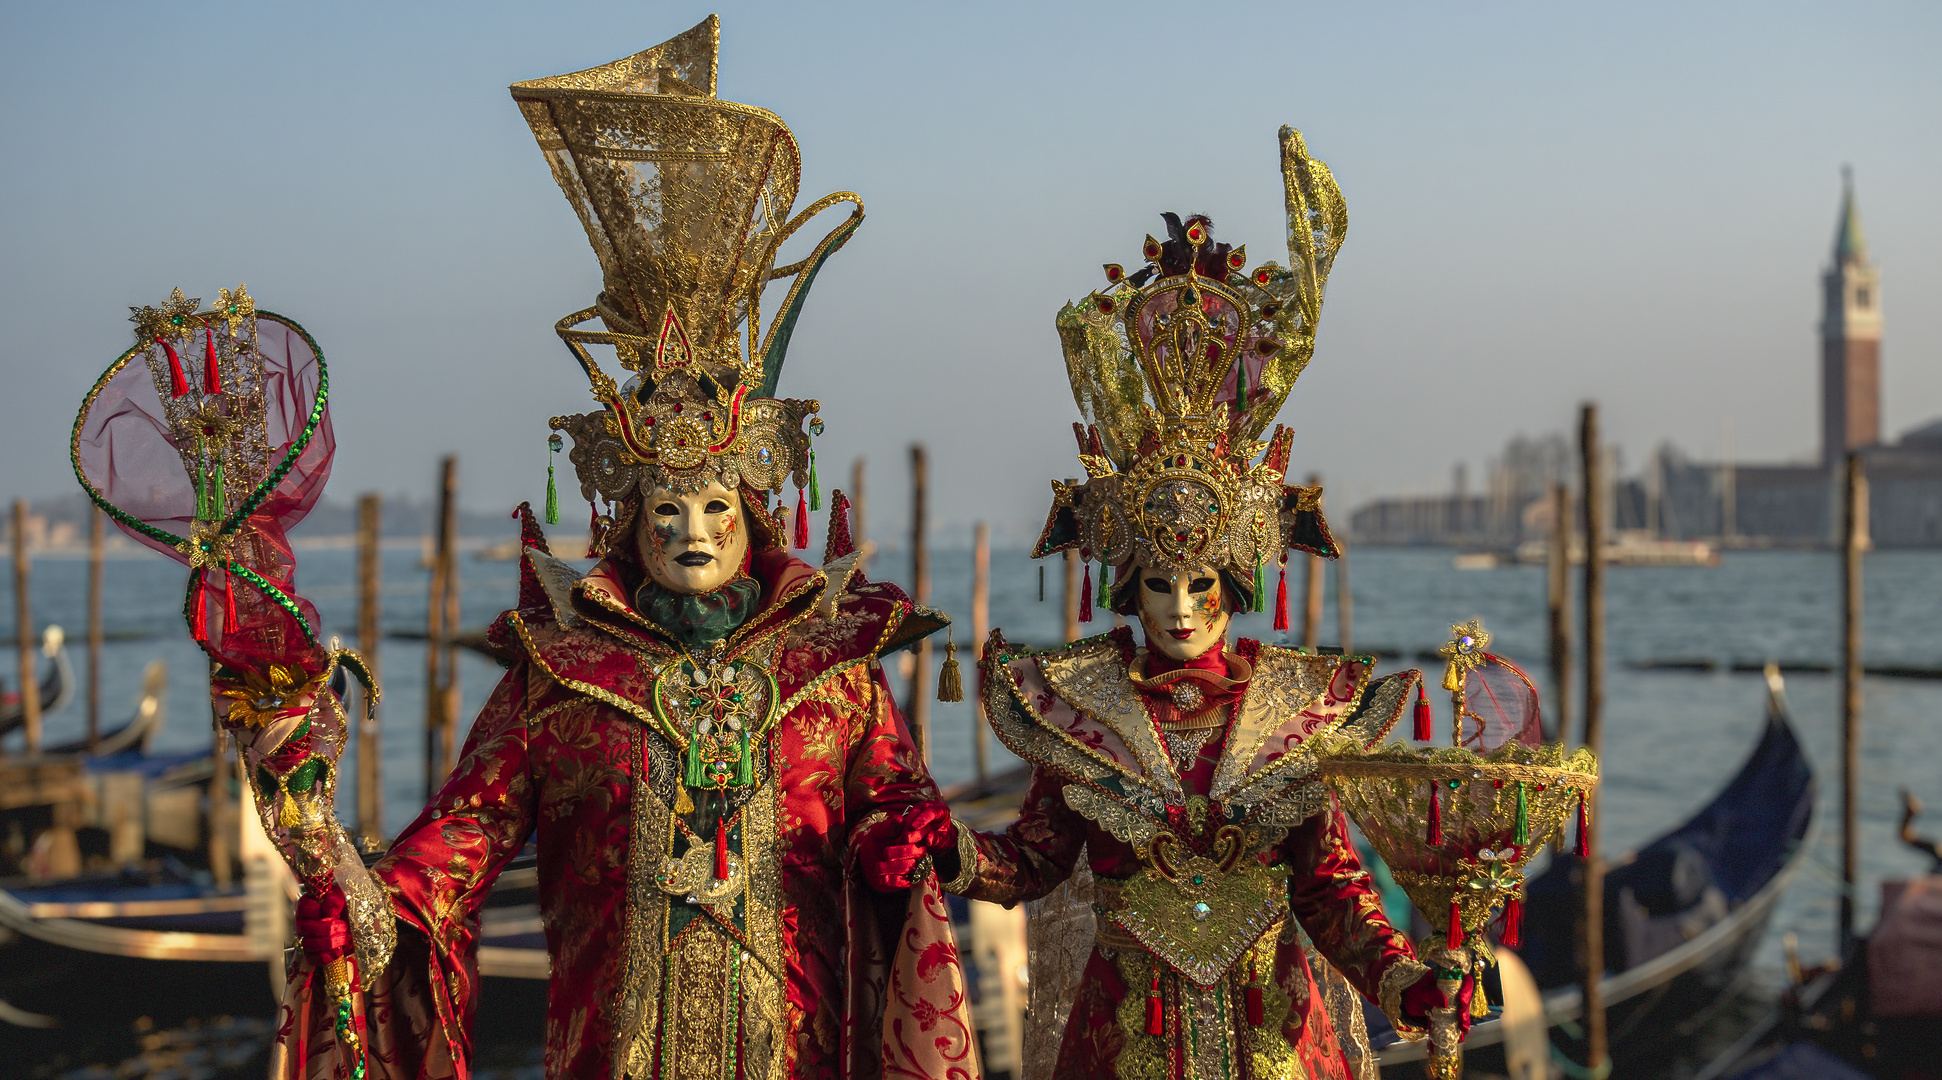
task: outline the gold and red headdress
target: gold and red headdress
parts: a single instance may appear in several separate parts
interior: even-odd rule
[[[1289,267],[1270,262],[1249,270],[1245,248],[1215,242],[1208,218],[1167,215],[1168,239],[1145,238],[1143,268],[1129,274],[1119,263],[1104,266],[1108,287],[1064,307],[1056,317],[1070,382],[1085,423],[1074,425],[1087,481],[1072,485],[1054,481],[1054,506],[1033,556],[1073,549],[1108,566],[1131,564],[1182,569],[1206,565],[1229,574],[1259,609],[1267,565],[1291,548],[1331,557],[1338,553],[1319,509],[1320,489],[1285,484],[1293,431],[1279,426],[1268,441],[1259,441],[1312,356],[1326,280],[1346,232],[1346,206],[1327,166],[1309,157],[1300,132],[1283,126],[1280,136],[1288,228]]]
[[[573,436],[571,455],[585,497],[617,504],[645,483],[692,491],[718,480],[729,488],[776,493],[789,478],[816,498],[810,435],[820,430],[819,402],[773,397],[794,324],[815,275],[863,219],[860,199],[852,193],[832,193],[791,217],[801,175],[798,144],[782,120],[765,110],[715,97],[719,21],[714,16],[666,43],[598,68],[515,84],[511,89],[560,185],[579,215],[604,270],[604,287],[594,305],[560,319],[557,331],[582,365],[603,408],[591,413],[551,418],[551,428]],[[780,245],[817,213],[841,202],[854,210],[801,261],[777,268]],[[765,324],[761,300],[771,282],[788,282],[779,306]],[[618,384],[595,359],[594,348],[610,348],[626,380]],[[579,329],[598,317],[604,330]]]

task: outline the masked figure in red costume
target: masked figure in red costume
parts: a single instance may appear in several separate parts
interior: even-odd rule
[[[536,837],[541,905],[551,969],[544,1066],[549,1077],[725,1080],[899,1076],[975,1080],[979,1073],[962,976],[936,877],[910,882],[912,835],[935,831],[937,797],[888,689],[878,658],[942,627],[942,618],[857,573],[839,496],[821,569],[790,556],[786,514],[766,507],[789,478],[813,496],[817,402],[773,397],[788,337],[812,277],[862,219],[855,195],[835,195],[790,218],[800,166],[793,136],[771,113],[714,98],[716,22],[712,19],[662,46],[598,69],[517,85],[512,90],[594,243],[606,275],[598,303],[559,324],[603,408],[551,421],[569,436],[583,495],[607,505],[594,519],[598,565],[586,575],[549,556],[530,516],[520,598],[488,635],[509,668],[477,718],[450,779],[368,875],[340,857],[337,887],[301,901],[298,922],[307,955],[296,962],[281,1040],[288,1075],[454,1078],[468,1076],[481,905],[504,864]],[[311,973],[352,954],[363,989],[352,1003],[364,1048],[351,1054],[334,1032],[334,1004]],[[774,269],[781,244],[817,211],[841,201],[858,208],[795,266]],[[272,774],[303,754],[299,735],[251,757],[266,762],[263,798],[273,830],[284,796]],[[799,495],[794,546],[808,544]]]
[[[983,657],[983,700],[996,734],[1035,769],[1018,821],[1000,835],[957,829],[955,851],[935,856],[947,890],[1007,905],[1057,895],[1033,909],[1032,1008],[1064,1019],[1027,1075],[1160,1080],[1375,1076],[1357,995],[1376,1001],[1404,1038],[1422,1038],[1429,1009],[1446,1003],[1432,974],[1388,919],[1304,744],[1324,733],[1371,745],[1394,725],[1421,682],[1416,671],[1371,680],[1372,658],[1323,655],[1226,638],[1232,613],[1264,608],[1268,567],[1291,549],[1328,557],[1338,554],[1318,507],[1320,490],[1285,486],[1292,432],[1259,441],[1312,352],[1323,286],[1347,222],[1338,188],[1291,128],[1282,131],[1292,265],[1248,267],[1244,250],[1215,242],[1207,218],[1167,216],[1168,240],[1146,239],[1144,269],[1105,268],[1109,288],[1066,307],[1057,319],[1074,393],[1088,424],[1075,426],[1086,483],[1059,484],[1036,557],[1073,549],[1101,565],[1100,603],[1140,624],[1036,655],[993,633]]]

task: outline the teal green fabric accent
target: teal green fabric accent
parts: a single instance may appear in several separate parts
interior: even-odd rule
[[[635,605],[638,612],[690,648],[705,648],[725,638],[755,613],[761,595],[761,585],[750,577],[740,577],[709,593],[697,594],[674,593],[650,581],[643,584],[635,595]]]
[[[773,397],[793,329],[815,277],[829,257],[843,246],[861,223],[861,213],[856,213],[833,233],[833,238],[815,261],[802,270],[800,280],[801,286],[790,305],[779,313],[774,322],[770,344],[763,357],[763,381],[751,396],[758,397]]]

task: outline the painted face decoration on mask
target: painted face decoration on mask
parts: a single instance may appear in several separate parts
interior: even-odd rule
[[[731,581],[741,568],[750,543],[740,495],[717,482],[687,495],[659,487],[645,493],[637,536],[645,572],[653,582],[677,594],[707,593]]]
[[[1225,637],[1231,614],[1220,575],[1207,565],[1179,571],[1135,566],[1138,581],[1139,615],[1149,649],[1182,662],[1200,657]]]

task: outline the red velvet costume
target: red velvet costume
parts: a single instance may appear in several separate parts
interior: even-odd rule
[[[1167,689],[1136,687],[1133,673],[1151,678],[1182,666],[1134,649],[1131,630],[1123,629],[1040,655],[1014,649],[995,633],[985,655],[985,700],[995,731],[1036,769],[1018,821],[1002,834],[963,835],[960,873],[947,889],[1007,905],[1044,896],[1069,879],[1082,852],[1095,881],[1097,938],[1079,978],[1055,1068],[1059,1078],[1345,1077],[1358,1075],[1367,1050],[1354,991],[1379,1002],[1401,1030],[1420,1031],[1401,1016],[1400,992],[1425,974],[1405,937],[1391,927],[1348,839],[1344,820],[1300,751],[1304,739],[1326,729],[1371,742],[1394,725],[1418,678],[1413,671],[1370,683],[1367,663],[1351,658],[1306,655],[1244,639],[1224,657],[1219,648],[1189,663],[1228,677],[1209,684],[1193,715],[1223,718],[1197,753],[1184,743],[1176,760],[1164,732],[1184,718]],[[1148,871],[1161,848],[1179,888]],[[1228,842],[1240,863],[1228,874],[1218,870]],[[1328,965],[1317,972],[1302,933]]]
[[[713,857],[713,792],[697,793],[695,812],[681,814],[679,755],[648,708],[656,678],[683,654],[626,602],[639,571],[611,559],[577,582],[543,556],[536,559],[545,590],[529,572],[519,608],[501,617],[492,638],[517,656],[472,728],[461,760],[443,789],[375,868],[401,924],[397,951],[363,1002],[372,1077],[466,1076],[477,982],[477,913],[498,872],[531,835],[538,838],[541,905],[552,968],[544,1060],[548,1077],[737,1078],[908,1076],[975,1078],[969,1009],[947,914],[934,877],[903,898],[864,893],[844,862],[863,830],[896,828],[891,818],[936,796],[885,683],[877,657],[936,629],[939,622],[893,586],[850,577],[854,556],[818,570],[773,549],[757,553],[751,571],[764,588],[759,610],[723,646],[728,662],[758,664],[774,674],[783,714],[756,751],[756,783],[733,802],[727,830],[733,880],[685,879],[682,859],[705,866]],[[339,1067],[325,996],[310,993],[284,1019],[291,1072],[326,1077]],[[306,962],[294,974],[299,986],[310,985]],[[721,898],[694,895],[721,885]]]

